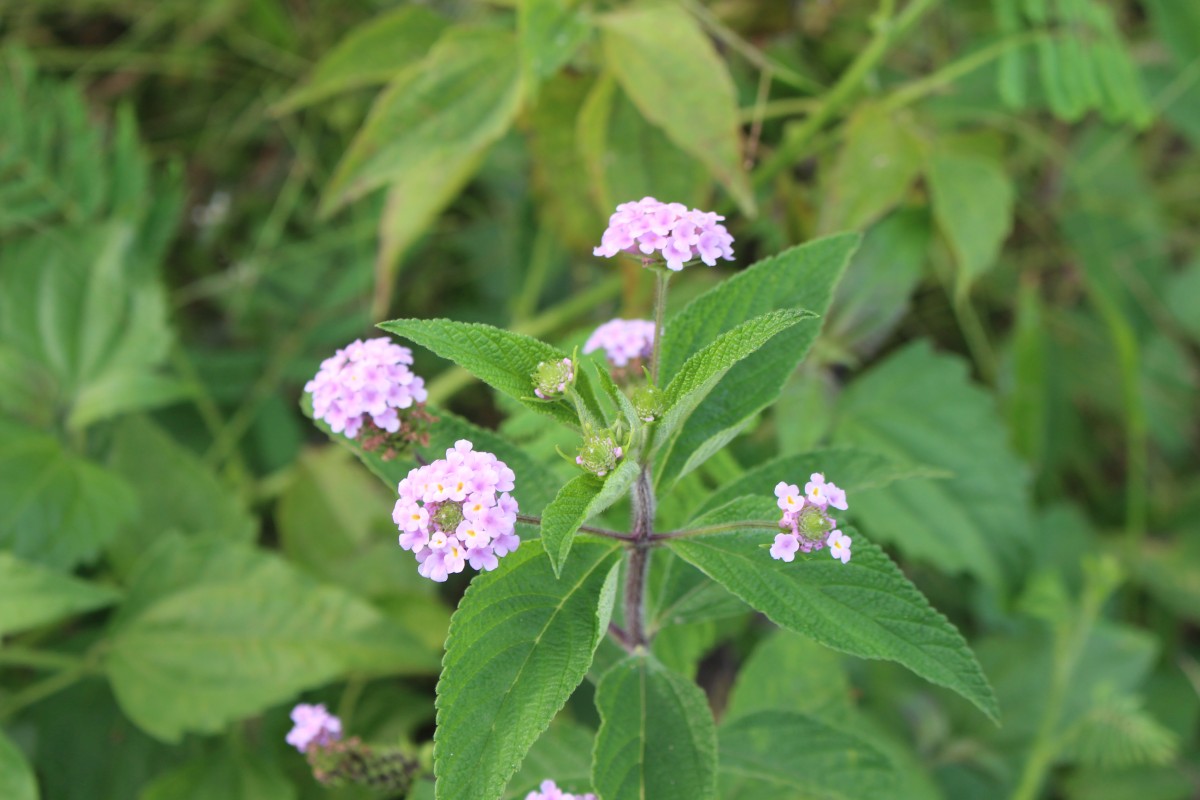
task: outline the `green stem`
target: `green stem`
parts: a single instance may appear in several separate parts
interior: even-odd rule
[[[629,541],[633,541],[632,535],[609,529],[585,525],[581,525],[578,530],[603,537]],[[542,522],[541,518],[537,516],[531,515],[517,514],[517,520],[532,525],[541,526]]]
[[[746,520],[748,521],[736,521],[688,529],[675,530],[661,533],[655,533],[650,536],[650,541],[659,541],[688,538],[736,530],[751,529],[759,530],[777,527],[775,523],[760,521]]]
[[[16,666],[37,669],[64,670],[78,667],[84,660],[75,655],[11,646],[0,648],[0,666]]]
[[[658,385],[661,354],[662,333],[664,326],[668,287],[670,275],[664,271],[657,271],[656,276],[654,304],[655,323],[651,365],[651,380],[654,384]]]
[[[60,671],[30,685],[8,697],[0,706],[0,720],[6,720],[19,711],[73,685],[91,672],[93,666],[89,660],[81,660],[72,667]]]

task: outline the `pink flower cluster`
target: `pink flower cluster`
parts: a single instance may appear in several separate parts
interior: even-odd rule
[[[525,800],[596,800],[596,796],[590,793],[577,795],[565,792],[558,788],[555,782],[551,780],[546,780],[541,783],[540,790],[531,792],[526,796]]]
[[[833,557],[846,564],[850,559],[851,539],[836,528],[837,523],[828,513],[829,508],[844,510],[848,508],[845,492],[832,483],[826,481],[823,474],[814,472],[801,495],[798,486],[781,481],[775,488],[778,507],[783,511],[779,526],[791,532],[777,534],[769,552],[775,560],[794,561],[796,551],[809,553],[829,546]]]
[[[655,331],[654,321],[637,319],[627,320],[617,318],[602,324],[590,335],[582,351],[587,354],[599,349],[603,349],[609,362],[616,367],[625,367],[634,359],[648,360],[652,354]]]
[[[468,562],[475,570],[494,570],[500,558],[519,548],[520,540],[515,532],[518,504],[509,493],[514,487],[515,473],[491,453],[474,451],[471,441],[459,440],[446,453],[446,458],[412,470],[398,485],[399,499],[394,507],[393,519],[400,529],[399,544],[403,549],[412,551],[420,565],[418,573],[437,582],[444,582],[449,574],[461,572]]]
[[[724,217],[715,213],[691,209],[679,203],[663,203],[652,197],[646,197],[639,201],[622,203],[611,216],[599,247],[594,248],[594,256],[612,257],[621,252],[633,253],[638,251],[647,256],[659,252],[669,270],[680,271],[685,264],[698,258],[709,266],[714,266],[718,258],[733,260],[733,238],[720,222]]]
[[[323,705],[297,704],[290,715],[294,725],[286,737],[287,742],[301,752],[305,752],[313,745],[323,746],[341,739],[342,731],[341,721],[335,716],[329,713]]]
[[[427,395],[423,379],[413,374],[408,367],[413,362],[411,350],[382,337],[355,341],[323,362],[317,375],[305,385],[305,391],[312,394],[314,416],[326,422],[335,433],[344,433],[349,438],[356,438],[368,417],[375,427],[393,434],[401,429],[399,411],[425,401]]]

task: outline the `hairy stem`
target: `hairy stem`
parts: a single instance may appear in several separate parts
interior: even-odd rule
[[[633,541],[634,537],[632,535],[609,529],[585,525],[580,525],[579,530],[585,532],[604,537],[628,541]],[[540,517],[532,515],[517,514],[517,521],[541,527],[542,521]]]
[[[655,322],[653,345],[651,363],[651,381],[657,385],[659,377],[662,331],[664,326],[669,274],[664,272],[657,272],[656,277],[654,302]]]
[[[633,536],[628,559],[624,598],[624,609],[628,642],[631,648],[644,647],[648,644],[645,603],[649,561],[653,532],[653,523],[655,512],[655,498],[651,481],[649,465],[643,467],[633,488]]]
[[[650,541],[660,541],[685,538],[743,529],[773,529],[777,525],[766,521],[744,520],[686,529],[677,530],[660,533],[651,533],[649,537]]]

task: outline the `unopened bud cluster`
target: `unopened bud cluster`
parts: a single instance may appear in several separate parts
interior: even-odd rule
[[[558,361],[540,362],[532,375],[534,386],[534,394],[539,398],[545,400],[554,400],[561,399],[566,393],[569,386],[573,383],[575,378],[574,366],[571,358],[565,358]]]
[[[404,795],[411,788],[419,769],[418,762],[397,748],[372,748],[356,737],[343,741],[341,720],[327,711],[324,705],[299,704],[290,712],[295,727],[287,734],[286,741],[306,755],[316,780],[325,786],[336,787],[351,784],[358,784],[394,795]]]
[[[829,547],[833,557],[846,564],[850,559],[851,538],[838,531],[836,521],[828,513],[830,508],[844,510],[848,509],[845,492],[832,483],[826,481],[822,473],[812,473],[802,495],[797,485],[781,482],[774,488],[778,506],[783,513],[778,526],[788,531],[777,535],[769,553],[774,559],[792,562],[797,552],[809,553]]]
[[[575,460],[576,464],[598,477],[603,477],[612,471],[624,456],[626,448],[618,443],[614,431],[607,429],[596,431],[585,429],[584,438]]]
[[[665,411],[666,401],[664,392],[653,384],[645,384],[634,391],[631,397],[631,402],[639,418],[646,423],[652,422],[661,417]]]

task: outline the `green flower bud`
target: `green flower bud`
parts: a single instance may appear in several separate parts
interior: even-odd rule
[[[608,429],[597,433],[586,431],[584,440],[575,459],[576,463],[587,471],[599,477],[603,477],[613,470],[624,454],[624,448],[616,442],[613,432]]]
[[[559,399],[564,396],[569,386],[573,384],[575,376],[573,363],[570,358],[565,358],[559,361],[549,362],[540,362],[531,375],[531,379],[534,385],[534,393],[539,399],[551,401]]]
[[[663,391],[653,384],[647,384],[636,389],[631,397],[631,401],[638,416],[643,422],[651,422],[661,417],[665,410],[665,395]]]

